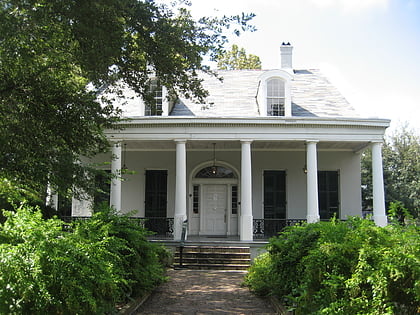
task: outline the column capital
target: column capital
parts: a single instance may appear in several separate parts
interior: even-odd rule
[[[305,140],[305,144],[314,143],[315,143],[315,144],[319,142],[319,140]]]
[[[182,143],[180,144],[185,143],[187,142],[187,139],[174,139],[174,142],[178,143]]]
[[[253,141],[254,140],[248,139],[241,139],[240,142],[244,144],[251,144]]]
[[[382,146],[384,142],[383,140],[373,140],[375,141],[371,141],[370,143],[372,146],[375,145],[381,145]]]

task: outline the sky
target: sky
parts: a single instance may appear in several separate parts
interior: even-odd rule
[[[282,42],[290,42],[293,47],[293,69],[320,69],[363,117],[387,118],[392,120],[390,132],[407,121],[410,126],[420,132],[420,0],[210,0],[191,0],[192,4],[190,8],[194,17],[207,16],[236,15],[244,12],[257,14],[252,22],[258,30],[252,33],[245,33],[238,37],[232,35],[230,44],[236,44],[244,48],[248,54],[254,54],[260,57],[263,69],[277,69],[280,64],[280,46]]]

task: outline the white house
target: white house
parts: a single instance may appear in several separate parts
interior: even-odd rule
[[[374,221],[381,226],[386,225],[382,167],[381,146],[385,130],[389,126],[390,120],[361,118],[333,85],[317,70],[297,70],[292,67],[292,46],[283,43],[281,47],[281,68],[270,70],[245,70],[219,71],[222,80],[203,74],[203,86],[211,94],[203,105],[183,98],[169,99],[165,88],[157,85],[156,107],[147,107],[135,94],[123,109],[126,116],[132,119],[120,123],[122,130],[107,130],[106,134],[113,143],[112,152],[113,156],[98,156],[96,162],[110,162],[110,171],[117,174],[127,167],[131,171],[112,181],[110,189],[110,204],[123,213],[135,210],[134,216],[148,219],[151,227],[162,234],[170,233],[176,241],[180,239],[182,222],[187,218],[189,235],[237,236],[240,240],[249,241],[256,237],[272,235],[283,227],[299,220],[314,222],[336,216],[341,219],[361,214],[361,187],[360,154],[365,149],[372,147],[374,214]],[[85,201],[73,200],[72,216],[89,216]]]

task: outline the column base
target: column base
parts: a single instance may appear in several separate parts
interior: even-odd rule
[[[388,217],[383,215],[379,215],[377,216],[373,215],[373,219],[376,225],[380,227],[384,227],[388,225]]]
[[[187,215],[176,215],[174,218],[174,223],[173,230],[174,240],[176,241],[180,241],[181,239],[182,231],[182,227],[183,223],[187,217],[185,216]]]
[[[307,215],[307,223],[315,223],[320,221],[320,216],[318,215]]]
[[[240,236],[240,240],[243,241],[253,241],[253,216],[241,216]]]

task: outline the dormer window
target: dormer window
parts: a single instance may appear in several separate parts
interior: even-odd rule
[[[267,81],[267,116],[285,116],[285,86],[284,81],[278,78],[272,78]]]
[[[282,70],[269,70],[271,71],[266,71],[260,76],[257,95],[257,102],[261,116],[284,117],[289,117],[292,115],[291,104],[291,88],[293,77],[293,75],[286,71]]]
[[[164,97],[163,94],[163,87],[156,80],[152,82],[152,83],[149,90],[151,94],[150,104],[145,104],[145,116],[162,116],[163,110]]]

